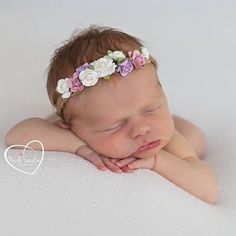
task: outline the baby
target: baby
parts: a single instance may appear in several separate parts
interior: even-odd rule
[[[50,100],[57,112],[46,120],[38,118],[30,118],[19,123],[10,130],[6,137],[6,145],[19,144],[25,144],[33,139],[38,139],[44,144],[45,150],[72,152],[91,162],[101,170],[109,169],[117,173],[132,172],[136,169],[145,168],[156,172],[186,191],[209,203],[216,204],[218,200],[218,195],[216,179],[210,168],[201,159],[205,149],[205,143],[203,134],[195,125],[181,118],[171,114],[168,105],[167,99],[157,74],[157,63],[155,59],[143,45],[141,40],[117,29],[106,27],[91,26],[74,36],[61,47],[56,50],[49,67],[47,89]]]

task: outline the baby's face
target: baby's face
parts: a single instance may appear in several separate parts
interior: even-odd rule
[[[71,130],[94,150],[99,153],[112,158],[124,158],[128,156],[135,156],[141,158],[149,157],[155,154],[169,142],[174,132],[174,126],[172,117],[169,111],[168,104],[164,93],[159,84],[155,67],[151,64],[147,64],[140,69],[135,69],[127,77],[122,77],[118,74],[113,75],[110,81],[106,81],[100,86],[95,86],[84,96],[79,97],[74,95],[68,102],[68,107],[74,109],[74,113],[77,114],[71,125]],[[160,139],[160,145],[156,147],[137,153],[137,150],[143,145]]]

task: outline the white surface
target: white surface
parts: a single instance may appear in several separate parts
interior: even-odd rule
[[[236,75],[235,64],[236,46],[235,17],[236,3],[232,1],[175,1],[146,1],[139,4],[135,1],[121,1],[116,5],[109,1],[101,1],[95,3],[91,1],[70,1],[41,1],[36,3],[26,1],[0,1],[0,33],[1,37],[0,52],[0,68],[1,76],[0,97],[2,104],[0,133],[2,137],[0,167],[0,209],[1,235],[123,235],[236,235],[235,221],[236,217],[235,158],[236,118],[235,103]],[[81,28],[92,23],[102,24],[120,28],[145,40],[147,46],[159,62],[159,75],[166,92],[172,112],[182,116],[194,122],[203,129],[207,137],[208,148],[205,160],[215,172],[219,183],[220,193],[220,205],[213,206],[201,201],[178,188],[156,173],[145,170],[139,170],[132,174],[119,175],[108,172],[101,172],[89,163],[69,153],[46,152],[44,160],[36,174],[31,176],[20,173],[8,166],[3,157],[5,147],[3,141],[4,135],[11,126],[23,119],[34,116],[45,117],[52,110],[47,97],[45,88],[46,78],[45,70],[53,51],[59,44],[70,36],[75,27]]]

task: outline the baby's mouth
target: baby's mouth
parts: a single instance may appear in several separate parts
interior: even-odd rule
[[[160,145],[161,141],[160,139],[152,142],[150,142],[148,143],[143,145],[136,150],[132,155],[137,155],[141,153],[156,147]]]

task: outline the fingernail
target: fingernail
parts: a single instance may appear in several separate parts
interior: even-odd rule
[[[117,170],[116,171],[116,172],[121,173],[123,173],[123,171],[119,169]]]

